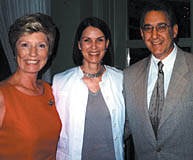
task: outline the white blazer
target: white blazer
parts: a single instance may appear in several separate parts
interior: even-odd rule
[[[88,89],[84,82],[82,81],[83,73],[80,67],[75,67],[63,72],[55,75],[53,81],[53,86],[52,84],[53,92],[55,97],[56,105],[58,111],[62,122],[62,128],[58,145],[56,159],[59,160],[81,160],[81,156],[83,141],[84,129],[86,108],[87,104],[88,96]],[[123,143],[123,137],[125,117],[125,110],[124,99],[122,93],[122,84],[123,76],[122,71],[110,66],[105,66],[106,71],[103,75],[102,80],[99,85],[103,96],[111,115],[114,146],[115,150],[116,160],[124,160]]]

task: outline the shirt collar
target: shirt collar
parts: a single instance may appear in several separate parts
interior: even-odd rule
[[[174,63],[176,58],[177,52],[177,47],[175,43],[174,42],[174,47],[172,51],[167,57],[162,60],[162,62],[164,65],[163,70],[166,71],[167,71],[173,68]],[[158,69],[157,63],[161,60],[159,59],[157,59],[152,53],[152,57],[151,59],[153,66],[157,68]]]

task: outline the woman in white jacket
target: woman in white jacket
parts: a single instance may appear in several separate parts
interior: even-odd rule
[[[78,27],[75,38],[73,52],[73,57],[74,63],[78,66],[63,72],[55,75],[53,81],[53,92],[55,97],[56,105],[58,111],[62,122],[62,130],[61,132],[57,150],[57,160],[124,160],[123,147],[123,136],[125,116],[125,111],[124,100],[122,94],[122,71],[113,67],[113,55],[114,57],[112,42],[109,28],[104,21],[95,17],[88,17],[81,22]]]

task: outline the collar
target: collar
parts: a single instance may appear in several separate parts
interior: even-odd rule
[[[164,65],[163,69],[164,73],[166,70],[166,72],[171,70],[172,69],[176,58],[177,52],[177,47],[175,43],[174,42],[174,47],[172,51],[167,57],[162,60],[162,62]],[[151,61],[154,67],[158,69],[157,63],[161,60],[157,58],[152,54],[152,56]]]

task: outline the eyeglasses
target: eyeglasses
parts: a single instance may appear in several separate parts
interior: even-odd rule
[[[159,24],[156,26],[149,25],[147,24],[142,27],[142,29],[143,31],[148,33],[152,33],[154,29],[155,28],[158,33],[161,33],[166,31],[168,27],[172,27],[171,26],[165,23],[160,23],[162,24]]]

